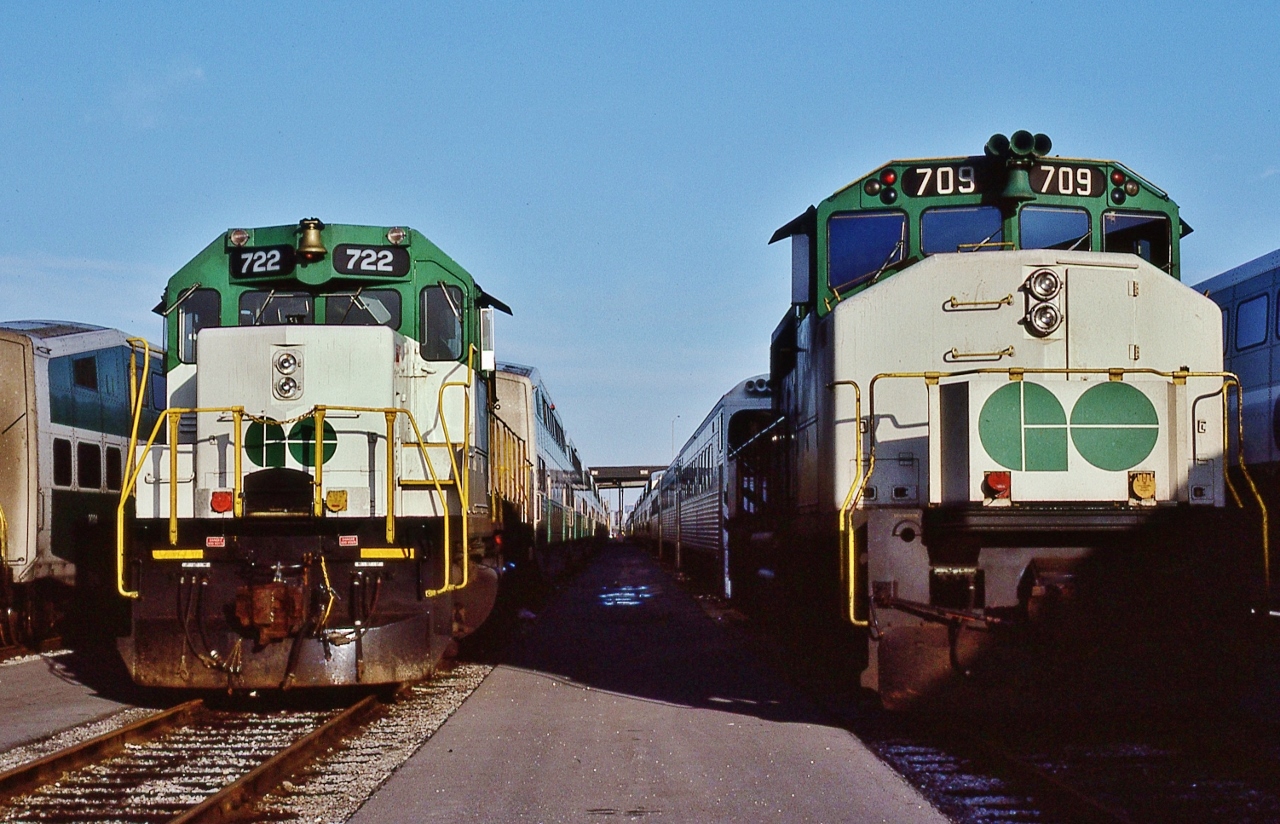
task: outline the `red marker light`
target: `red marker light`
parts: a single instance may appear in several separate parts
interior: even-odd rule
[[[1111,173],[1110,178],[1114,186],[1120,186],[1124,184],[1127,178],[1123,172],[1119,170],[1113,170]]]
[[[896,182],[897,178],[896,172],[892,169],[885,169],[880,173],[879,177],[882,183],[887,186],[892,185]]]
[[[1011,473],[1007,471],[997,471],[993,472],[984,472],[983,490],[990,498],[1009,498],[1011,489]]]
[[[211,495],[210,505],[212,510],[217,513],[226,513],[232,511],[234,499],[232,491],[214,491]]]

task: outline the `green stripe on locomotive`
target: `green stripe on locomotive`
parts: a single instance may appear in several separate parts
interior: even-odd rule
[[[1180,279],[1180,238],[1191,231],[1180,219],[1177,205],[1167,194],[1117,161],[1047,156],[1048,140],[1040,134],[1045,155],[1032,150],[1019,156],[993,136],[985,155],[892,161],[850,183],[779,230],[772,240],[798,235],[811,238],[806,261],[795,258],[797,265],[809,264],[811,284],[806,301],[824,316],[840,301],[936,252],[969,251],[976,253],[1027,248],[1070,248],[1080,251],[1134,251]],[[926,212],[964,207],[985,218],[994,215],[991,238],[972,236],[962,249],[926,248]],[[1022,219],[1063,213],[1050,210],[1071,209],[1088,216],[1088,236],[1076,244],[1048,245],[1024,237]],[[1142,238],[1131,239],[1118,230],[1104,235],[1104,224],[1122,228],[1131,215],[1167,221],[1167,248],[1142,248]],[[855,218],[867,226],[881,216],[885,222],[879,232],[893,234],[898,216],[904,216],[905,233],[898,234],[899,242],[870,250],[871,244],[840,240],[853,235],[846,228]],[[861,254],[866,258],[848,263],[844,259]],[[849,267],[860,275],[850,278],[846,273]]]
[[[221,235],[169,279],[159,311],[171,311],[190,289],[215,290],[221,298],[218,313],[221,327],[241,325],[240,297],[246,293],[270,290],[307,292],[314,296],[349,294],[357,290],[392,290],[400,296],[400,322],[387,324],[406,337],[419,340],[421,289],[441,283],[462,289],[462,337],[458,362],[466,362],[470,345],[480,348],[479,300],[483,294],[468,271],[422,234],[414,229],[326,223],[320,231],[326,254],[314,261],[297,254],[301,233],[300,225],[293,225],[231,230]],[[167,370],[173,370],[183,357],[181,324],[170,321],[166,326]],[[315,300],[313,323],[320,325],[327,323],[328,300]],[[358,249],[375,253],[371,259],[352,261],[351,253]],[[397,243],[388,238],[393,231],[404,234]]]

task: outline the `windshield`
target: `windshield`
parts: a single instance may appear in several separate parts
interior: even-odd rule
[[[349,325],[372,326],[377,325],[399,328],[401,324],[401,297],[398,291],[387,289],[362,289],[351,292],[327,295],[323,296],[325,308],[325,325]]]
[[[1171,244],[1170,221],[1166,215],[1159,213],[1140,213],[1106,212],[1103,217],[1103,251],[1135,254],[1156,266],[1169,271],[1171,264]]]
[[[1084,209],[1036,206],[1024,206],[1020,214],[1021,249],[1034,249],[1090,250],[1090,221],[1088,212]]]
[[[949,252],[992,251],[1003,249],[1003,219],[999,208],[991,206],[937,208],[925,210],[921,218],[921,239],[924,255]]]
[[[833,215],[828,222],[829,285],[836,289],[857,285],[872,280],[889,266],[902,260],[905,254],[906,238],[906,214],[899,212],[865,212]]]
[[[196,358],[196,336],[201,329],[220,326],[221,295],[214,289],[194,289],[176,308],[176,314],[178,330],[178,352],[180,361],[186,363],[194,363]]]
[[[308,293],[270,290],[268,291],[249,291],[242,294],[239,301],[239,326],[262,326],[310,324],[314,323],[314,297]]]

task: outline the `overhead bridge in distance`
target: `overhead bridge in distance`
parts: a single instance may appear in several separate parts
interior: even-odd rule
[[[619,466],[591,467],[590,473],[599,488],[623,488],[644,487],[648,482],[652,473],[665,470],[667,466],[651,466],[638,465],[634,466]]]
[[[615,535],[621,533],[625,515],[624,508],[624,490],[628,488],[642,488],[647,485],[653,473],[665,470],[666,466],[631,465],[633,466],[614,466],[592,467],[590,473],[597,486],[602,492],[607,489],[616,489],[618,493],[617,509],[610,517]]]

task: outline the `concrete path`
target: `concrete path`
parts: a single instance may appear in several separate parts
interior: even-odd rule
[[[587,822],[647,818],[668,822],[946,822],[946,818],[848,732],[827,724],[824,715],[762,667],[734,633],[714,623],[643,551],[612,545],[548,608],[531,632],[460,709],[355,815],[356,824],[400,822]]]
[[[0,663],[0,752],[80,724],[106,716],[131,705],[113,697],[107,697],[83,680],[78,654],[62,653]]]

